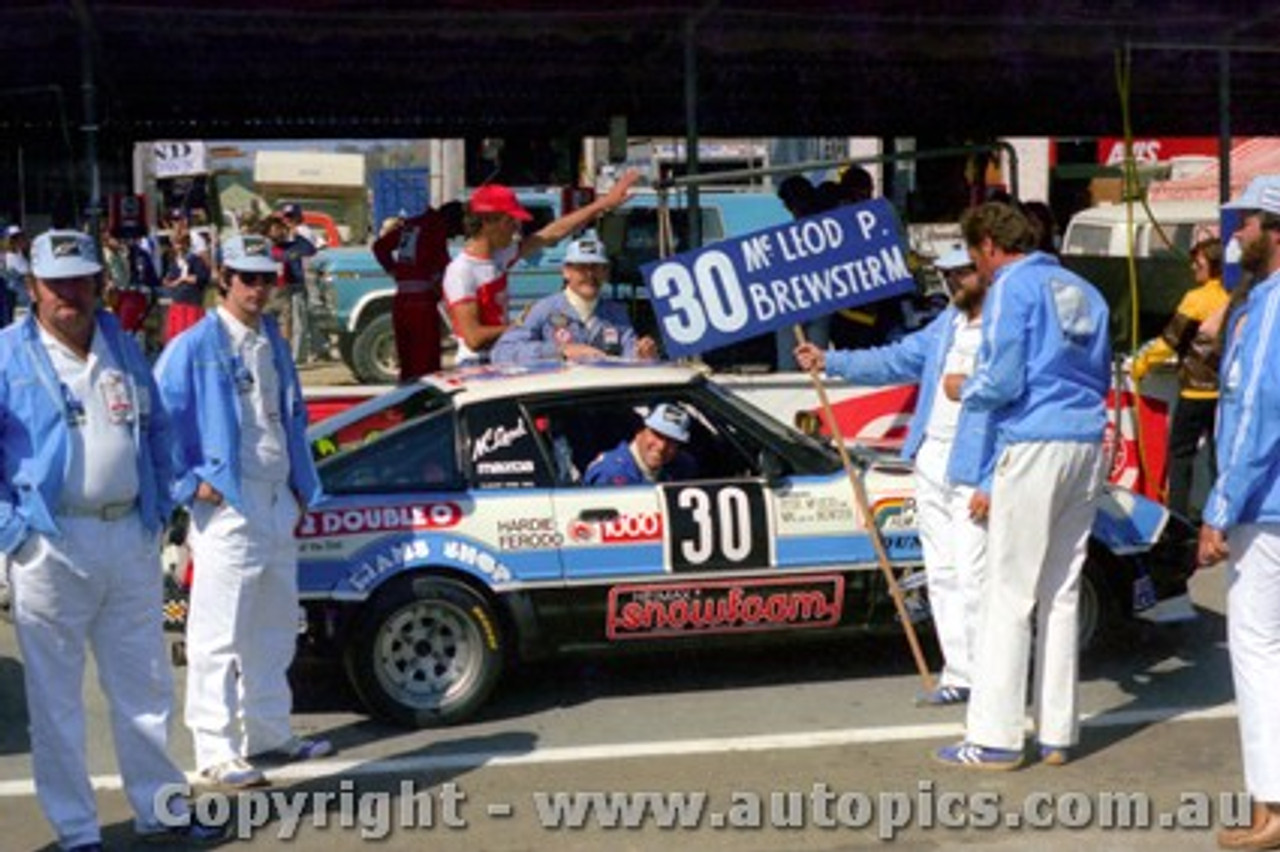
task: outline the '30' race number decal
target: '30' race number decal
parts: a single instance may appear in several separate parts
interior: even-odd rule
[[[732,484],[690,485],[670,485],[662,488],[668,525],[667,533],[669,558],[673,572],[724,569],[761,568],[769,566],[768,524],[762,485],[756,482],[737,482]]]

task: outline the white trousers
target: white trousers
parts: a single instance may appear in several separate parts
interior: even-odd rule
[[[1280,803],[1280,523],[1243,525],[1231,531],[1227,603],[1229,645],[1238,712],[1246,789],[1256,801]]]
[[[952,443],[926,438],[916,458],[916,493],[917,515],[925,566],[930,607],[944,662],[940,682],[942,686],[971,687],[972,659],[976,645],[982,602],[982,590],[986,569],[987,526],[972,522],[969,515],[969,504],[974,491],[972,487],[946,484],[946,470]]]
[[[87,644],[92,646],[101,688],[107,699],[117,759],[127,795],[139,827],[157,826],[154,797],[163,786],[185,781],[167,752],[168,727],[173,701],[173,683],[162,632],[162,585],[158,538],[146,532],[136,512],[111,523],[91,518],[58,518],[64,536],[52,538],[33,532],[10,560],[16,634],[25,665],[24,678],[30,723],[34,776],[40,805],[64,848],[100,840],[95,800],[87,768],[83,679]]]
[[[1059,747],[1074,746],[1078,740],[1078,602],[1080,577],[1101,486],[1101,452],[1098,444],[1063,442],[1010,444],[997,462],[989,517],[987,574],[973,683],[967,717],[967,739],[977,745],[1005,749],[1022,749],[1025,726],[1025,692],[1032,634],[1031,615],[1038,614],[1034,693],[1036,730],[1041,743]]]
[[[221,507],[198,501],[193,510],[190,537],[194,566],[187,629],[188,674],[185,719],[194,736],[196,767],[203,770],[237,757],[246,757],[281,747],[291,737],[290,714],[293,699],[286,675],[295,653],[298,631],[297,553],[294,529],[299,516],[297,504],[287,485],[245,479],[242,483],[245,514],[224,503]]]

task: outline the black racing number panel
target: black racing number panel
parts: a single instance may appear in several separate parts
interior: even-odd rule
[[[717,570],[732,570],[769,567],[769,534],[764,489],[760,482],[733,482],[729,483],[676,484],[661,486],[666,517],[667,550],[672,572],[686,572]]]

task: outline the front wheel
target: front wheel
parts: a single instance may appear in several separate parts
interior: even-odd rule
[[[358,619],[344,656],[347,674],[360,698],[373,713],[395,723],[412,727],[430,727],[451,724],[468,718],[482,706],[499,680],[503,662],[501,627],[488,600],[464,584],[440,577],[406,577],[393,581],[369,602],[367,611]]]
[[[391,313],[378,314],[357,332],[351,347],[351,368],[358,381],[364,384],[395,384],[399,379],[399,364]]]

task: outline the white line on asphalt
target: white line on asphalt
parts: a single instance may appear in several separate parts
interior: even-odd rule
[[[436,770],[450,770],[502,766],[522,766],[636,758],[648,758],[743,752],[777,751],[860,744],[875,744],[961,737],[965,729],[960,721],[934,724],[859,728],[752,736],[556,747],[517,753],[499,751],[417,755],[410,757],[362,760],[322,760],[285,766],[267,771],[274,783],[310,781],[324,778],[378,775],[419,774]],[[1235,702],[1198,710],[1158,708],[1105,712],[1085,717],[1082,724],[1089,727],[1120,727],[1156,723],[1216,720],[1236,718]],[[35,795],[32,779],[0,780],[0,799]],[[119,790],[123,786],[119,775],[100,775],[91,779],[96,790]],[[195,785],[200,780],[193,772],[188,779]]]

